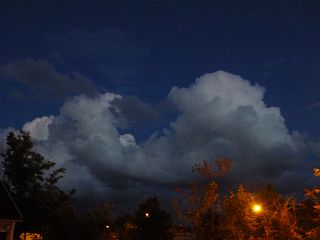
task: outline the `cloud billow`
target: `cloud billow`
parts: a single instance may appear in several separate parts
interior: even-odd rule
[[[134,201],[134,197],[127,198],[123,196],[135,196],[139,198],[153,191],[167,192],[172,186],[190,180],[190,169],[193,164],[201,162],[203,159],[214,160],[220,157],[232,158],[233,166],[231,174],[225,181],[231,186],[236,183],[273,183],[282,187],[290,184],[290,188],[281,190],[294,191],[307,181],[303,174],[298,178],[288,178],[305,167],[304,158],[310,151],[307,144],[299,134],[291,134],[288,130],[279,108],[267,106],[263,99],[265,90],[257,84],[253,85],[239,76],[221,71],[201,76],[190,86],[186,88],[173,87],[167,98],[175,105],[179,112],[178,116],[167,128],[138,144],[128,128],[126,106],[131,106],[127,99],[117,94],[107,93],[92,97],[81,95],[69,100],[61,107],[59,116],[39,118],[25,125],[25,129],[31,132],[34,137],[37,149],[49,159],[66,168],[67,172],[63,182],[65,188],[78,188],[78,193],[84,195],[89,192],[94,192],[97,197],[119,201]],[[146,109],[154,115],[153,111],[134,98],[133,104],[138,102],[140,108]],[[118,104],[125,100],[124,104]]]

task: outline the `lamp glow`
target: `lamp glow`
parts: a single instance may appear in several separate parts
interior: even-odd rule
[[[262,212],[262,206],[259,204],[255,204],[252,206],[252,210],[253,212],[258,214]]]

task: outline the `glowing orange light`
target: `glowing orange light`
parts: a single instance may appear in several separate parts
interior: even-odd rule
[[[252,210],[254,213],[258,213],[257,214],[262,212],[262,206],[259,204],[255,204],[252,206]]]
[[[43,239],[41,235],[38,233],[22,233],[19,237],[20,239],[27,240],[41,240]]]
[[[146,219],[147,218],[151,217],[150,216],[150,215],[147,211],[145,214]]]

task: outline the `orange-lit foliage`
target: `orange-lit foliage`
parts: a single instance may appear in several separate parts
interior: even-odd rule
[[[41,240],[43,239],[40,234],[36,233],[22,233],[19,238],[22,240]]]
[[[216,161],[215,166],[206,160],[201,164],[194,165],[192,171],[199,174],[205,181],[194,182],[188,185],[188,188],[178,190],[182,195],[182,203],[177,200],[174,201],[174,207],[181,224],[178,230],[179,237],[175,239],[185,239],[186,235],[190,239],[203,240],[226,239],[252,239],[267,240],[276,239],[297,240],[302,239],[301,230],[298,225],[295,209],[296,205],[295,201],[289,198],[283,198],[270,187],[263,191],[258,193],[251,193],[246,191],[243,185],[240,185],[236,191],[222,197],[218,196],[218,184],[214,181],[215,177],[224,176],[231,166],[230,160],[224,159]],[[255,203],[259,203],[263,209],[258,213],[253,211],[252,208]]]
[[[222,203],[222,208],[225,215],[222,221],[222,227],[220,235],[225,239],[248,239],[252,234],[250,233],[254,232],[255,228],[253,221],[256,215],[252,213],[251,206],[253,202],[252,197],[249,192],[246,191],[243,185],[239,185],[239,186],[236,192],[232,192],[227,196],[224,197]]]
[[[309,238],[307,239],[320,239],[320,186],[315,186],[314,188],[310,189],[305,189],[305,195],[310,198],[312,202],[313,212],[313,218],[314,224],[312,229],[308,231],[307,235],[308,235]],[[315,167],[314,169],[313,167],[313,175],[316,177],[320,177],[320,168]]]
[[[182,203],[174,199],[173,206],[176,211],[177,216],[180,221],[182,226],[186,229],[191,227],[191,234],[194,239],[214,239],[213,237],[218,230],[218,214],[215,213],[218,209],[218,185],[214,180],[215,177],[224,176],[231,166],[231,161],[227,159],[218,159],[213,166],[209,161],[204,160],[202,164],[195,164],[192,169],[192,172],[194,172],[205,179],[207,182],[202,184],[194,182],[190,184],[188,189],[178,189],[178,192],[182,194],[183,198],[183,202]]]
[[[265,190],[259,193],[251,193],[246,191],[243,185],[240,185],[236,192],[232,192],[227,196],[224,197],[223,204],[223,209],[224,217],[221,222],[221,229],[220,236],[224,239],[259,239],[263,240],[270,239],[287,239],[285,240],[303,239],[300,234],[295,212],[295,201],[288,198],[282,198],[272,190]],[[263,209],[258,213],[251,210],[256,201],[263,205]]]

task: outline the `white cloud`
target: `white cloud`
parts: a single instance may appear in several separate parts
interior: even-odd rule
[[[162,134],[154,135],[138,145],[132,133],[120,134],[120,130],[127,126],[126,114],[117,107],[123,98],[119,95],[107,93],[91,98],[84,96],[78,96],[66,102],[62,107],[58,116],[52,117],[45,117],[37,119],[25,125],[37,140],[46,140],[37,142],[36,146],[38,150],[48,158],[67,168],[67,172],[64,181],[65,186],[70,187],[81,188],[80,192],[95,191],[108,198],[119,198],[119,190],[124,194],[132,192],[147,193],[151,185],[162,189],[190,179],[190,166],[205,159],[214,160],[219,157],[227,157],[233,160],[232,175],[225,181],[231,184],[235,182],[241,182],[251,184],[281,181],[280,186],[303,165],[303,158],[308,149],[304,139],[298,134],[290,134],[279,108],[267,106],[263,99],[265,90],[257,84],[253,85],[239,76],[221,71],[211,74],[206,74],[199,78],[188,88],[173,88],[167,97],[178,107],[179,115]],[[303,178],[289,180],[295,183],[297,187],[305,182]]]
[[[125,147],[132,146],[136,146],[136,142],[134,136],[130,134],[122,134],[124,135],[120,135],[119,140],[121,144]]]
[[[46,117],[48,116],[44,116],[44,117],[37,118],[33,120],[30,122],[25,123],[22,129],[25,131],[30,133],[33,139],[38,140],[47,140],[49,136],[49,125],[52,124],[54,117],[52,116]]]
[[[182,114],[175,123],[172,124],[172,128],[178,132],[185,132],[184,127],[189,128],[190,122],[196,122],[199,126],[204,126],[209,130],[214,130],[222,133],[226,135],[230,133],[234,135],[237,131],[241,131],[243,137],[257,141],[264,147],[285,143],[291,144],[290,136],[286,127],[279,108],[273,107],[267,107],[263,101],[264,89],[258,85],[252,85],[247,81],[236,75],[220,71],[213,74],[206,74],[196,80],[196,83],[189,88],[173,88],[170,93],[169,96],[178,106]]]

